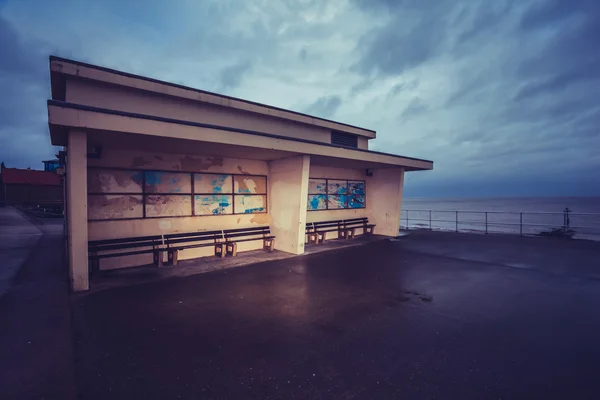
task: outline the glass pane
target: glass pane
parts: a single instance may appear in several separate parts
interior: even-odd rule
[[[151,195],[146,197],[146,216],[151,217],[166,216],[164,217],[177,216],[191,216],[191,195]]]
[[[266,195],[235,195],[234,198],[234,209],[236,214],[240,214],[245,213],[245,214],[258,213],[267,213],[266,202]]]
[[[143,217],[143,208],[142,195],[88,195],[88,218],[92,220],[118,219],[129,218],[139,218]]]
[[[348,185],[349,194],[365,194],[365,182],[363,181],[350,181],[349,180]]]
[[[234,178],[234,193],[250,193],[267,194],[267,186],[266,177],[262,176],[257,176],[235,175]],[[236,211],[237,214],[237,208]]]
[[[326,209],[326,195],[322,194],[316,194],[314,195],[308,195],[308,200],[307,209],[310,210],[317,210]]]
[[[309,181],[308,193],[311,194],[325,194],[326,190],[327,184],[325,179],[314,179],[310,178]]]
[[[233,214],[233,200],[231,195],[195,195],[195,215],[216,215]]]
[[[353,195],[348,197],[348,208],[364,208],[365,206],[365,195]]]
[[[343,180],[328,180],[328,194],[332,195],[343,195],[347,193],[347,181]]]
[[[329,195],[328,198],[328,208],[331,209],[342,209],[346,208],[346,202],[347,196],[345,195]]]
[[[128,170],[115,170],[93,169],[88,169],[88,193],[142,193],[142,171]]]
[[[145,171],[145,193],[191,193],[191,174],[187,173],[166,172],[158,171]]]
[[[195,193],[206,194],[214,193],[215,194],[230,194],[233,190],[233,176],[226,174],[194,174],[195,176],[194,189]]]

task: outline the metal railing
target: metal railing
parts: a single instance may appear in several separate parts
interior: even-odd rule
[[[562,212],[522,212],[500,211],[448,210],[430,210],[414,209],[402,210],[401,219],[401,229],[419,229],[440,230],[460,232],[505,233],[511,234],[551,236],[570,238],[580,238],[596,240],[600,240],[600,213],[575,213],[567,208]]]

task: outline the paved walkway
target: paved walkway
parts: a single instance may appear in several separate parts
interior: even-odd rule
[[[63,256],[64,246],[61,220],[44,220],[41,225],[35,225],[12,208],[5,208],[0,210],[0,238],[12,247],[0,250],[0,266],[9,265],[11,278],[4,280],[10,283],[4,287],[6,291],[0,300],[0,399],[74,399],[76,394],[72,332],[71,326],[67,274]]]
[[[73,296],[79,394],[86,399],[243,399],[383,399],[394,398],[427,399],[437,398],[464,399],[597,398],[600,388],[596,370],[600,360],[600,312],[600,281],[597,277],[600,244],[532,238],[418,232],[397,241],[382,241],[330,252],[256,264],[252,266],[99,291]]]
[[[27,218],[12,207],[0,207],[0,299],[12,283],[13,279],[30,254],[33,250],[37,242],[42,236],[42,231],[28,220]]]

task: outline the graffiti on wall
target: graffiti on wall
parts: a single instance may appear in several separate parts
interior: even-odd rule
[[[213,174],[142,170],[126,170],[92,168],[88,169],[88,219],[96,220],[154,217],[196,216],[265,213],[267,212],[267,181],[265,176],[236,175],[232,174]]]
[[[309,190],[307,206],[308,211],[325,210],[354,209],[365,208],[365,196],[366,194],[364,181],[333,179],[325,179],[309,178]]]

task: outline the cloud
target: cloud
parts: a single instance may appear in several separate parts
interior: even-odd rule
[[[286,108],[377,130],[377,139],[369,145],[376,150],[435,160],[435,171],[407,175],[407,194],[489,194],[522,193],[600,194],[599,174],[600,110],[596,94],[600,89],[600,58],[595,39],[600,36],[600,4],[594,0],[423,0],[359,0],[255,1],[219,0],[167,2],[148,0],[142,10],[131,3],[99,2],[29,2],[6,0],[0,8],[0,82],[4,94],[0,99],[0,158],[15,166],[39,166],[39,160],[52,157],[54,151],[48,140],[45,101],[49,96],[47,54],[52,53],[101,65]]]
[[[339,96],[334,95],[330,96],[326,96],[318,98],[317,100],[305,108],[306,113],[324,118],[331,118],[336,112],[342,103],[342,100]]]

